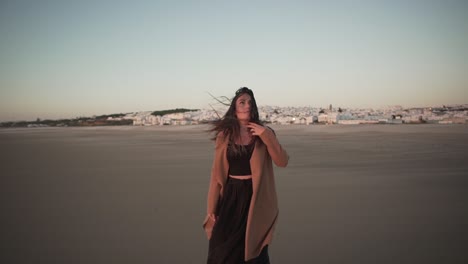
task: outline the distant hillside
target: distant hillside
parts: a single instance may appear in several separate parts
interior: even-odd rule
[[[15,127],[46,127],[69,126],[112,126],[133,125],[133,120],[129,119],[124,119],[122,118],[128,114],[120,113],[116,114],[102,115],[90,117],[78,117],[73,119],[69,119],[49,120],[51,119],[42,120],[38,118],[36,121],[20,121],[4,122],[0,123],[0,128]],[[199,111],[199,109],[193,109],[178,108],[174,109],[153,111],[155,112],[150,113],[155,116],[159,115],[162,116],[167,114],[180,113]],[[113,118],[115,120],[109,120],[109,118]]]
[[[155,116],[159,116],[158,115],[162,116],[167,114],[180,113],[190,112],[199,111],[199,109],[191,109],[179,108],[175,108],[177,109],[165,110],[161,110],[152,112],[151,114]]]
[[[119,114],[104,115],[89,117],[79,117],[72,119],[64,119],[52,120],[50,119],[42,120],[38,118],[36,121],[26,121],[6,122],[0,123],[0,127],[53,127],[76,126],[113,126],[132,125],[134,121],[122,119],[118,120],[108,120],[109,117],[116,118],[120,118],[126,115],[121,113]]]

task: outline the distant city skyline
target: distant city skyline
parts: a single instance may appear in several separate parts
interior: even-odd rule
[[[220,1],[213,2],[186,1],[30,1],[3,1],[0,6],[0,121],[70,118],[84,116],[180,108],[205,109],[214,102],[210,95],[231,97],[240,86],[247,86],[253,90],[259,105],[329,107],[374,108],[397,105],[408,107],[436,106],[468,103],[468,1],[457,0],[439,1]]]

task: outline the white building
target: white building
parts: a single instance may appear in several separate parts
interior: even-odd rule
[[[334,112],[330,113],[326,113],[328,114],[321,113],[323,114],[319,114],[318,118],[318,122],[321,123],[330,124],[334,124],[338,123],[338,113]]]

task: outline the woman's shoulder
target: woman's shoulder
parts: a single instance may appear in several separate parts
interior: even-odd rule
[[[265,129],[266,128],[272,131],[274,135],[275,134],[276,136],[276,133],[274,129],[269,126],[265,125]]]
[[[216,135],[216,146],[217,146],[225,142],[226,140],[226,135],[223,131],[219,131]]]
[[[220,131],[218,132],[217,132],[216,137],[217,141],[219,139],[224,139],[225,135],[224,131]]]
[[[268,134],[270,136],[275,136],[276,138],[276,133],[274,129],[272,127],[265,125],[264,124],[265,130],[269,133],[265,133]]]

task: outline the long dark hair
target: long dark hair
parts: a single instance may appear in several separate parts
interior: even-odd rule
[[[250,122],[256,123],[262,126],[262,123],[259,118],[258,110],[255,98],[252,90],[246,87],[242,87],[236,91],[235,95],[232,99],[229,108],[225,114],[221,119],[217,120],[212,123],[212,128],[208,130],[215,133],[214,137],[211,139],[216,140],[217,135],[221,132],[229,139],[229,143],[234,144],[236,139],[240,138],[240,126],[236,114],[236,102],[238,98],[244,94],[248,94],[251,98],[250,117]]]

